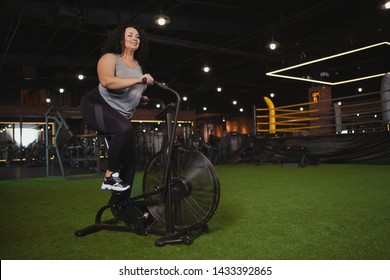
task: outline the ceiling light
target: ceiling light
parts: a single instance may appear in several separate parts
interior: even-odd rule
[[[159,15],[155,17],[154,16],[154,21],[157,25],[162,26],[168,25],[170,22],[170,18],[168,16],[164,15]]]
[[[381,9],[387,10],[390,9],[390,0],[383,0],[385,1],[381,1],[378,6],[380,10]]]
[[[211,70],[210,67],[206,66],[204,66],[203,69],[204,72],[207,73]]]
[[[269,42],[266,46],[269,50],[273,51],[279,48],[280,46],[280,44],[276,41],[273,40]]]
[[[203,111],[207,111],[207,107],[203,107]]]
[[[183,96],[182,100],[183,98],[183,101],[187,101],[188,100],[187,96]]]
[[[222,88],[221,87],[217,87],[217,92],[221,92],[222,90]]]
[[[232,105],[237,105],[237,101],[235,100],[234,99],[232,103],[234,104]]]

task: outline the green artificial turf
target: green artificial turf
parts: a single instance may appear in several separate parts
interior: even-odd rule
[[[69,260],[92,259],[134,259],[142,260],[157,259],[170,260],[181,259],[185,260],[269,259],[281,260],[288,259],[304,260],[331,259],[390,259],[390,166],[356,165],[334,165],[324,164],[302,168],[267,164],[257,166],[253,164],[216,165],[221,185],[221,199],[216,213],[208,223],[210,230],[198,238],[190,245],[179,244],[156,247],[153,242],[161,236],[150,234],[145,236],[127,232],[103,231],[83,237],[76,237],[73,231],[93,223],[97,210],[107,202],[111,192],[99,191],[100,179],[67,180],[59,178],[44,178],[0,181],[0,259],[60,259]],[[137,173],[136,185],[141,186],[142,173]]]

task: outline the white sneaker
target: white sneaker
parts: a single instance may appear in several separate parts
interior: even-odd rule
[[[104,177],[103,182],[101,188],[103,190],[110,190],[117,191],[121,192],[126,190],[130,188],[130,185],[125,183],[119,176],[119,173],[115,172],[116,173],[112,173],[110,177]]]

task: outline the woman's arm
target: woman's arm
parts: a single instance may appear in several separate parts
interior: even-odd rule
[[[148,86],[149,85],[153,84],[153,79],[148,73],[139,78],[135,78],[115,77],[115,64],[116,62],[114,54],[107,53],[102,56],[98,61],[97,70],[99,81],[103,86],[111,90],[115,90],[133,86],[133,85],[143,83],[143,79],[146,78]]]

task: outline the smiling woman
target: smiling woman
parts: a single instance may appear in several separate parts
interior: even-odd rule
[[[101,188],[103,190],[126,191],[130,192],[131,187],[133,183],[136,166],[136,153],[135,132],[130,120],[141,100],[146,87],[153,85],[153,77],[149,74],[143,74],[141,51],[146,44],[145,38],[141,29],[132,25],[124,25],[116,28],[108,37],[105,45],[102,50],[102,55],[98,62],[97,70],[99,81],[99,86],[89,92],[82,98],[80,106],[80,111],[84,119],[89,126],[100,132],[111,135],[110,146],[110,150],[107,167]]]

